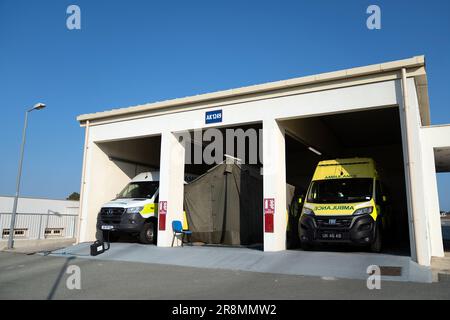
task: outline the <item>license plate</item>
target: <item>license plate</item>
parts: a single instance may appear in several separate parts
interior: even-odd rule
[[[113,226],[109,225],[102,225],[101,228],[103,230],[112,230],[115,228]]]
[[[341,233],[322,233],[321,235],[322,239],[327,240],[342,240],[343,238],[343,234]]]

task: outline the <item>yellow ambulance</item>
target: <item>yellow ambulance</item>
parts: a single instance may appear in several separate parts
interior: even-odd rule
[[[387,198],[384,193],[384,188],[379,178],[374,160],[369,158],[353,158],[349,159],[339,159],[322,161],[318,163],[304,200],[303,208],[299,221],[299,235],[303,249],[310,249],[313,244],[338,243],[368,246],[374,252],[381,252],[383,230],[387,229],[387,213],[388,209]]]

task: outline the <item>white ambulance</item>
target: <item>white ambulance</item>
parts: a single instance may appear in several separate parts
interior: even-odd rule
[[[115,199],[103,205],[98,215],[97,224],[97,232],[96,236],[98,240],[104,240],[110,242],[116,241],[121,234],[125,233],[133,235],[139,238],[140,242],[146,244],[156,244],[157,231],[159,192],[159,172],[154,171],[141,173],[134,177],[128,185],[117,195]],[[185,177],[185,183],[189,182],[195,179],[195,175],[186,174]]]

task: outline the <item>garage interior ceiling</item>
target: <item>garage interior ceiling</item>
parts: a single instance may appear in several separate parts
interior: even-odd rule
[[[149,137],[128,139],[106,142],[98,143],[99,148],[114,162],[124,162],[152,168],[159,168],[160,154],[161,136],[151,136]]]
[[[303,144],[306,148],[311,147],[321,152],[323,158],[352,157],[357,156],[350,154],[356,149],[360,150],[364,153],[364,148],[385,147],[402,145],[398,107],[393,107],[380,109],[320,116],[309,118],[303,118],[284,121],[281,122],[286,129],[287,135]]]
[[[129,171],[129,165],[134,165],[138,167],[135,171],[138,173],[143,171],[152,170],[158,170],[160,161],[160,156],[161,136],[153,136],[127,139],[104,142],[96,143],[99,147],[117,166],[122,167],[125,163],[124,171]],[[223,133],[223,150],[226,151],[226,129],[241,129],[245,131],[249,129],[253,129],[257,131],[262,128],[262,123],[254,123],[239,126],[229,127],[224,127],[216,128]],[[194,174],[203,174],[215,165],[201,164],[186,164],[185,171]],[[191,161],[194,162],[193,153],[196,148],[202,148],[202,153],[210,141],[196,141],[194,138],[194,133],[190,131],[191,137],[190,145],[191,149]],[[246,155],[249,155],[249,140],[246,138]],[[235,140],[235,148],[234,155],[237,155],[237,140]],[[202,130],[202,134],[205,135],[205,130]],[[259,141],[258,146],[259,149]]]
[[[256,150],[259,155],[260,141],[259,130],[262,129],[262,123],[256,121],[255,123],[239,125],[237,126],[232,126],[213,128],[218,130],[222,133],[223,141],[222,149],[224,154],[228,154],[241,160],[245,163],[249,164],[250,158],[250,141],[247,137],[245,140],[245,159],[240,159],[237,148],[239,143],[237,138],[235,138],[234,147],[234,151],[227,150],[227,135],[226,130],[231,129],[235,130],[240,129],[246,132],[250,129],[255,130],[256,134]],[[195,139],[195,136],[193,131],[190,132],[191,140],[191,164],[186,164],[185,171],[190,173],[197,174],[202,174],[213,167],[217,164],[208,165],[204,163],[200,164],[194,164],[195,159],[193,154],[194,150],[199,151],[198,148],[202,148],[201,152],[203,153],[208,145],[212,142],[214,142],[214,138],[210,141],[199,141]],[[262,165],[259,161],[259,156],[255,165],[257,167]],[[206,129],[202,129],[202,136],[204,137]],[[186,155],[186,160],[190,156]],[[225,157],[221,160],[224,161]]]
[[[399,115],[397,108],[389,108],[372,111],[365,111],[351,113],[351,117],[349,114],[340,114],[325,116],[320,118],[324,123],[333,133],[337,138],[341,146],[345,148],[354,147],[383,146],[384,145],[401,144],[401,135],[397,134],[400,123]]]

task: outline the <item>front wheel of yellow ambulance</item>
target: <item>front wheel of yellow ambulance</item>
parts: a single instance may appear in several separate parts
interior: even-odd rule
[[[380,223],[376,223],[375,226],[374,239],[370,246],[370,249],[372,252],[379,253],[382,251],[382,247],[383,241],[382,242],[383,235],[382,224]]]

